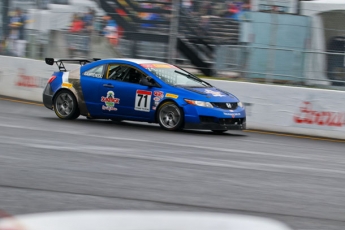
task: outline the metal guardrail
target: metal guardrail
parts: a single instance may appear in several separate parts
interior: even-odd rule
[[[314,81],[313,86],[318,87],[345,90],[345,64],[341,67],[337,66],[332,68],[332,72],[325,70],[323,74],[324,78],[319,78],[307,76],[306,60],[315,58],[316,56],[311,57],[307,55],[323,55],[327,63],[327,55],[343,56],[345,61],[345,53],[335,53],[319,52],[307,50],[300,50],[281,47],[277,47],[242,45],[220,45],[213,48],[216,50],[214,57],[210,59],[210,63],[213,67],[219,77],[223,76],[230,79],[236,79],[246,81],[278,84],[295,85],[308,85],[310,81]],[[124,57],[132,57],[133,51],[132,49],[136,49],[136,57],[140,58],[164,61],[168,60],[168,49],[166,44],[157,42],[137,42],[134,47],[129,40],[120,39],[118,48]],[[175,59],[179,66],[186,68],[190,68],[199,69],[189,63],[191,62],[178,52]],[[275,58],[274,62],[270,62],[267,57],[270,52]],[[336,78],[329,77],[333,74]],[[282,58],[286,62],[280,62]],[[324,85],[328,82],[328,86]]]
[[[227,45],[225,46],[219,46],[217,49],[214,66],[218,74],[230,76],[247,81],[258,81],[264,83],[274,83],[300,85],[300,86],[307,85],[317,87],[341,90],[345,90],[345,53],[327,52],[308,50],[301,50],[279,47],[240,46],[240,45],[233,46]],[[321,71],[312,69],[308,66],[307,62],[319,63],[315,60],[321,58],[325,68]],[[272,53],[275,58],[273,61],[269,61],[267,56]]]

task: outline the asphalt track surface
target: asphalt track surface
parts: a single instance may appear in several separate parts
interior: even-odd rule
[[[345,142],[248,132],[231,132],[221,135],[198,131],[171,132],[163,131],[156,125],[129,122],[117,123],[101,120],[89,120],[82,118],[72,121],[64,121],[57,118],[54,113],[41,106],[10,101],[0,100],[0,209],[12,214],[19,214],[55,211],[90,209],[117,209],[204,211],[209,212],[236,213],[270,217],[284,222],[295,229],[332,230],[345,230]]]

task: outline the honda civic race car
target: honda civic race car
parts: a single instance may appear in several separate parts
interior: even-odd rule
[[[230,93],[217,88],[186,71],[176,66],[167,63],[140,59],[96,59],[92,60],[82,59],[61,59],[45,58],[47,65],[57,64],[59,71],[53,73],[46,86],[43,93],[43,104],[49,109],[54,110],[57,116],[62,119],[76,119],[81,115],[91,119],[110,119],[114,121],[128,120],[158,123],[162,128],[167,130],[190,129],[205,129],[220,133],[230,130],[242,130],[246,128],[246,116],[245,109],[239,99]],[[64,62],[78,62],[81,66],[71,71],[67,71]]]

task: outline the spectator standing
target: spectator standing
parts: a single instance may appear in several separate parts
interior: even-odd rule
[[[107,23],[104,29],[105,38],[106,37],[107,37],[112,45],[117,45],[118,43],[118,28],[116,23],[115,20],[111,19],[112,18],[108,16],[106,19],[107,21]]]
[[[212,10],[213,11],[212,3],[209,1],[205,1],[202,6],[201,9],[200,13],[201,13],[202,16],[209,15],[209,16],[213,14]]]
[[[206,16],[202,16],[201,19],[201,24],[200,24],[204,31],[209,31],[210,29],[210,22],[209,17],[207,14]]]
[[[85,28],[87,32],[92,32],[93,28],[94,21],[95,15],[94,17],[94,12],[90,7],[88,11],[84,16],[83,19],[83,23]]]
[[[182,7],[185,9],[190,13],[192,13],[193,9],[193,5],[191,0],[183,0],[182,3]]]
[[[22,10],[19,8],[17,8],[14,14],[10,20],[10,25],[11,30],[10,34],[10,38],[14,55],[19,57],[23,57],[25,56],[26,46],[26,42],[24,32],[25,34],[25,25],[27,21],[27,20],[26,16],[22,14]]]
[[[83,31],[84,27],[84,23],[80,16],[78,14],[74,14],[73,17],[70,29],[70,32],[74,33],[78,33]]]
[[[96,35],[101,36],[102,36],[103,31],[102,30],[104,26],[103,18],[96,18],[96,16],[93,22],[93,31],[94,31]]]
[[[72,19],[69,31],[70,32],[67,36],[68,48],[70,58],[75,56],[77,52],[81,50],[81,42],[82,44],[81,38],[80,36],[84,29],[84,23],[81,16],[77,13],[72,16]]]
[[[228,10],[228,15],[227,17],[237,20],[238,15],[239,11],[238,6],[233,2],[232,1],[229,5]]]

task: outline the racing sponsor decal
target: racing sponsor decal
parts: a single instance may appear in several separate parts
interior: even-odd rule
[[[147,63],[145,64],[141,64],[141,66],[148,69],[153,68],[178,68],[174,66],[169,64],[163,63]]]
[[[314,125],[321,126],[339,127],[343,127],[345,124],[345,113],[343,112],[318,111],[314,110],[313,111],[313,106],[311,102],[307,101],[303,101],[300,110],[297,114],[293,116],[293,121],[298,124]]]
[[[156,110],[156,106],[154,106],[153,105],[152,110]]]
[[[154,103],[155,107],[156,105],[157,107],[160,102],[159,101],[155,101]]]
[[[108,91],[106,97],[102,96],[101,99],[101,101],[105,103],[105,105],[102,105],[102,110],[113,111],[117,111],[117,108],[115,108],[115,104],[119,104],[120,103],[120,99],[119,98],[115,98],[115,93],[112,91]]]
[[[153,99],[154,101],[158,102],[162,99],[159,97],[154,97]]]
[[[25,72],[26,71],[22,68],[20,68],[18,74],[17,80],[15,82],[15,86],[19,87],[30,88],[44,88],[46,84],[47,80],[47,79],[35,76],[26,75]]]
[[[84,76],[88,76],[98,78],[102,78],[102,74],[90,72],[86,72],[85,71]]]
[[[154,97],[156,97],[163,98],[164,96],[164,92],[160,91],[154,91]]]
[[[62,85],[62,87],[67,88],[72,88],[73,85],[72,84],[67,82],[63,82]]]
[[[227,96],[221,93],[221,92],[208,89],[204,89],[206,90],[204,92],[208,94],[212,94],[210,95],[217,97],[222,97]]]
[[[138,111],[150,112],[151,103],[152,91],[141,90],[137,90],[136,92],[135,105],[134,109]]]
[[[224,115],[227,115],[233,117],[231,118],[235,118],[235,116],[239,116],[242,114],[238,113],[229,113],[225,112]]]
[[[168,93],[164,96],[166,97],[176,99],[178,98],[178,95],[174,94]]]

